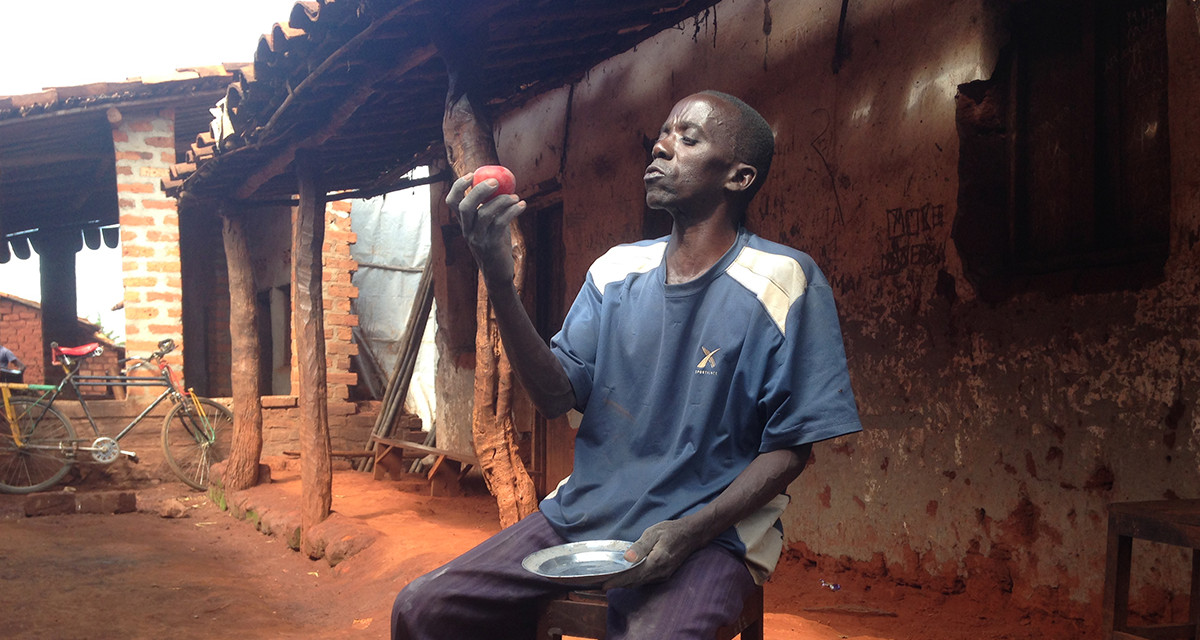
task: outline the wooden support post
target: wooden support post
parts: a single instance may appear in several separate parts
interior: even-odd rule
[[[480,277],[477,296],[476,360],[472,430],[474,445],[487,486],[497,501],[502,527],[508,527],[536,510],[537,498],[533,482],[520,457],[512,411],[513,372],[504,351],[484,283]],[[479,56],[480,49],[455,48],[446,32],[435,29],[433,34],[448,69],[449,83],[443,120],[443,135],[448,159],[456,175],[462,176],[480,166],[499,163],[491,125],[483,110],[470,93],[475,83],[471,70],[483,68],[473,59]],[[524,271],[524,241],[515,219],[510,226],[515,264],[515,284],[520,292]],[[458,42],[484,42],[486,38],[486,22],[481,22],[472,37],[460,38]]]
[[[241,216],[223,210],[223,241],[227,264],[230,300],[230,325],[232,356],[231,378],[233,393],[234,421],[231,448],[223,479],[226,488],[236,490],[245,489],[257,484],[262,444],[262,415],[260,401],[260,355],[257,325],[256,291],[249,250]]]
[[[299,379],[299,396],[301,468],[301,551],[311,556],[317,555],[308,535],[311,528],[328,517],[331,509],[332,491],[331,449],[329,436],[322,284],[322,252],[325,224],[325,192],[321,183],[319,167],[309,155],[297,156],[296,169],[300,203],[293,211],[292,257],[292,286],[294,301],[293,321]]]
[[[82,244],[81,236],[67,232],[41,232],[33,237],[33,247],[41,257],[40,274],[43,350],[43,369],[46,384],[55,384],[65,376],[60,367],[52,364],[50,342],[57,342],[61,346],[74,346],[91,341],[91,337],[81,334],[78,321],[77,297],[76,256]]]

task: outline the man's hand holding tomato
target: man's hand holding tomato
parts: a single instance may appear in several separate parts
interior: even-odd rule
[[[480,167],[474,171],[472,181],[474,187],[488,179],[497,181],[497,194],[515,194],[516,188],[516,182],[514,174],[508,168],[498,165],[488,165]]]
[[[458,179],[452,186],[446,198],[447,205],[458,212],[460,224],[465,237],[487,284],[511,283],[514,274],[514,270],[509,223],[525,210],[527,204],[515,195],[515,179],[510,171],[503,167],[493,165],[483,167]]]

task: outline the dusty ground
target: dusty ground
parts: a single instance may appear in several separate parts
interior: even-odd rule
[[[494,505],[489,497],[430,498],[416,481],[372,481],[369,475],[346,470],[335,472],[333,505],[339,522],[329,537],[370,545],[331,567],[328,559],[311,560],[288,547],[286,531],[298,521],[299,478],[296,471],[276,468],[273,483],[228,497],[230,511],[222,511],[208,498],[172,482],[137,489],[138,513],[25,517],[20,498],[0,495],[0,601],[6,609],[0,635],[7,638],[85,639],[120,638],[385,638],[388,634],[388,614],[395,591],[407,581],[461,552],[497,529]],[[818,565],[794,554],[786,558],[766,590],[766,637],[772,640],[1036,640],[1093,638],[1095,628],[1043,613],[1023,614],[1002,593],[947,595]],[[75,493],[112,492],[113,486],[81,486]],[[183,517],[159,516],[174,507]],[[841,586],[835,591],[821,585],[822,580]]]

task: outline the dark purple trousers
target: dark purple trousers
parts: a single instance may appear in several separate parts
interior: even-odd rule
[[[521,560],[530,553],[567,542],[552,530],[542,514],[536,512],[438,569],[414,580],[397,595],[392,612],[392,640],[523,640],[535,638],[537,609],[541,601],[563,594],[570,589],[523,570]],[[734,620],[756,584],[741,558],[714,544],[695,552],[667,582],[633,588],[608,590],[608,640],[712,640],[717,628]]]

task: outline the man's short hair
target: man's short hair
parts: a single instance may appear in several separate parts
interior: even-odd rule
[[[751,200],[765,182],[772,161],[774,150],[774,134],[768,122],[754,108],[735,96],[715,90],[708,90],[701,93],[716,97],[728,103],[736,109],[738,117],[734,134],[734,151],[737,159],[754,167],[757,171],[757,177],[746,193],[746,201]]]

